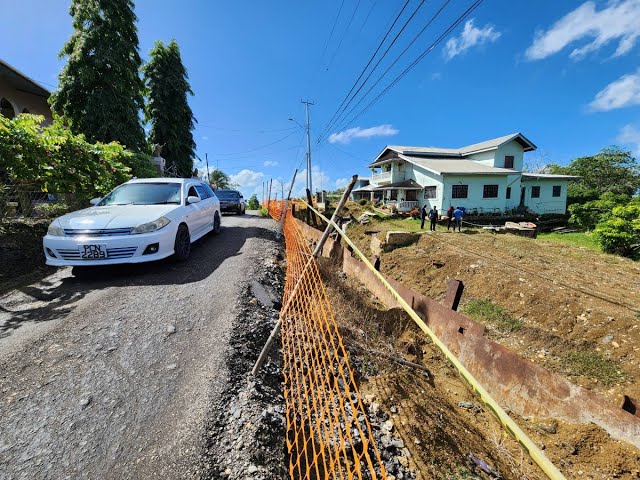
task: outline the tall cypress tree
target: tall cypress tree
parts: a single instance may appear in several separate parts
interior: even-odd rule
[[[172,40],[166,47],[161,41],[157,41],[150,53],[150,60],[143,68],[146,92],[148,98],[145,108],[145,121],[152,123],[149,138],[150,143],[163,145],[162,154],[168,166],[175,162],[178,175],[182,177],[188,177],[192,176],[195,144],[192,133],[195,120],[191,109],[188,103],[188,95],[193,95],[188,79],[187,72],[182,62],[179,47],[176,41]]]
[[[59,76],[59,89],[52,95],[50,102],[53,110],[62,115],[69,121],[72,131],[84,134],[88,141],[99,141],[104,142],[117,141],[134,151],[143,151],[146,145],[139,114],[143,106],[143,83],[139,73],[142,62],[138,50],[137,18],[133,11],[134,5],[132,0],[72,0],[70,10],[74,32],[59,55],[69,59]]]

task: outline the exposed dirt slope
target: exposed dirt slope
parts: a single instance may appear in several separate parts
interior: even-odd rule
[[[366,399],[388,413],[409,452],[409,465],[419,479],[446,479],[497,478],[484,471],[471,459],[470,455],[484,462],[505,479],[539,479],[546,478],[522,451],[516,442],[503,432],[492,414],[484,410],[466,384],[402,310],[382,310],[369,293],[354,280],[341,278],[335,273],[339,267],[324,261],[323,271],[328,287],[329,296],[346,343],[353,355],[352,361],[360,375],[360,387]],[[588,478],[599,479],[618,478],[630,480],[640,477],[640,452],[631,446],[610,438],[606,432],[594,425],[575,425],[558,422],[530,420],[515,417],[516,421],[547,454],[568,478]],[[417,363],[427,368],[428,372],[404,366],[390,359],[388,355]]]
[[[423,234],[417,244],[382,254],[381,271],[417,291],[438,300],[443,298],[448,280],[454,278],[464,281],[463,305],[474,299],[488,299],[503,308],[521,325],[517,331],[506,332],[487,324],[489,335],[535,362],[564,374],[576,383],[600,392],[617,404],[621,404],[623,393],[640,399],[640,335],[640,263],[616,256],[598,253],[584,248],[504,234],[495,234],[472,230],[455,233],[444,230]],[[350,227],[349,235],[368,252],[370,238],[364,230],[398,230],[403,221],[379,222],[374,220],[371,225]],[[585,356],[572,357],[576,352],[586,352]],[[591,368],[596,370],[595,376],[588,373]]]

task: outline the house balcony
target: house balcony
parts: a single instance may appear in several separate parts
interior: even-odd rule
[[[394,205],[398,212],[410,212],[415,208],[419,208],[419,201],[398,201],[393,200],[385,202],[389,206]]]
[[[373,173],[371,177],[371,181],[372,183],[381,184],[387,182],[391,182],[392,177],[392,173],[393,172],[389,171],[387,172],[377,173]]]

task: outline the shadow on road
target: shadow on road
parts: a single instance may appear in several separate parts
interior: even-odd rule
[[[106,266],[82,269],[82,275],[64,276],[60,279],[49,277],[36,284],[20,288],[0,299],[0,339],[9,336],[25,322],[45,322],[65,317],[77,307],[77,303],[91,292],[111,288],[157,285],[182,285],[201,281],[211,276],[226,259],[239,255],[247,240],[253,238],[273,239],[272,223],[266,219],[255,217],[238,217],[251,219],[251,225],[223,227],[219,235],[208,234],[193,244],[190,259],[185,262],[178,262],[171,258],[149,263]]]

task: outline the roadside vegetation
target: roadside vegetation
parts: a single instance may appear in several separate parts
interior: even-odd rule
[[[498,330],[500,333],[507,334],[518,331],[522,328],[522,322],[508,313],[505,309],[488,299],[471,299],[463,307],[462,312],[483,323],[488,324]]]
[[[574,351],[568,353],[561,358],[561,364],[566,373],[571,376],[582,376],[594,379],[604,386],[611,386],[623,381],[627,378],[624,373],[616,363],[606,358],[596,351]]]
[[[592,232],[585,231],[583,232],[574,232],[562,234],[553,232],[549,233],[538,233],[538,239],[547,240],[556,243],[573,245],[576,246],[586,248],[593,251],[602,252],[602,250],[596,238]]]

